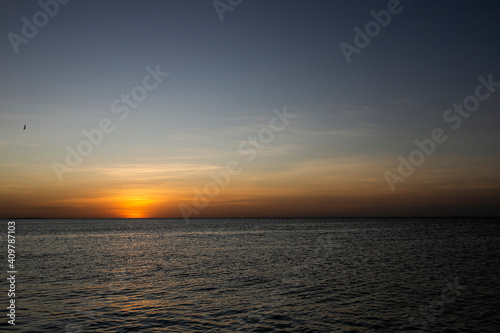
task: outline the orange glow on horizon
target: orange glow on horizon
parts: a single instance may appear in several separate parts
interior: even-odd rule
[[[153,217],[154,207],[160,203],[160,198],[153,194],[149,194],[147,190],[145,191],[132,191],[122,194],[115,198],[115,200],[117,207],[114,211],[119,216],[123,218],[146,218]]]

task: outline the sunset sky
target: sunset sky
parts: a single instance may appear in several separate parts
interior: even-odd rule
[[[500,1],[356,1],[352,0],[322,1],[258,0],[220,1],[216,10],[212,1],[70,1],[66,4],[44,0],[51,12],[47,15],[37,1],[0,0],[0,218],[43,217],[174,217],[257,216],[500,216]],[[448,138],[429,154],[415,153],[412,158],[425,157],[408,177],[401,176],[399,155],[408,160],[417,147],[414,141],[431,138],[435,128]],[[356,26],[363,32],[374,14],[390,8],[394,11],[385,27],[371,23],[373,37],[346,60],[340,44],[355,46]],[[473,111],[453,111],[454,104],[463,104],[466,99]],[[79,150],[88,155],[68,158],[69,151]],[[402,177],[391,185],[387,175]],[[93,144],[83,132],[93,133]],[[221,174],[218,186],[213,178]]]

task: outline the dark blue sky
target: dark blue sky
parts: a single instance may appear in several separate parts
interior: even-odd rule
[[[0,49],[0,144],[2,181],[8,189],[3,195],[18,203],[12,214],[25,206],[41,215],[48,210],[63,216],[83,205],[81,201],[99,202],[94,210],[104,215],[105,207],[124,197],[149,197],[149,216],[179,215],[176,208],[161,210],[160,205],[175,206],[191,198],[193,188],[205,186],[208,170],[215,170],[238,155],[237,146],[266,125],[274,114],[270,110],[286,108],[298,116],[247,168],[233,187],[225,189],[211,204],[212,214],[223,215],[229,204],[232,214],[247,215],[256,207],[266,206],[273,215],[286,215],[284,192],[291,203],[312,195],[317,203],[314,209],[297,208],[294,215],[320,215],[391,214],[386,171],[396,172],[400,155],[407,157],[415,148],[414,140],[428,137],[434,128],[448,126],[442,119],[445,111],[475,92],[479,76],[492,75],[494,81],[500,81],[500,1],[400,1],[401,11],[348,63],[339,46],[342,42],[354,45],[355,26],[361,28],[374,19],[369,12],[385,10],[392,1],[274,1],[244,0],[220,20],[212,1],[73,1],[59,6],[58,12],[25,44],[19,44],[17,54],[8,36],[9,32],[22,36],[23,16],[33,23],[33,15],[42,10],[37,1],[0,1],[1,36]],[[397,182],[399,207],[393,214],[409,213],[422,197],[445,196],[449,202],[468,199],[472,190],[481,199],[457,214],[475,214],[479,211],[498,213],[488,202],[497,200],[500,186],[496,171],[500,165],[499,117],[500,93],[493,92],[458,130],[446,133],[450,136],[405,182]],[[76,167],[65,174],[61,185],[52,162],[64,163],[68,147],[75,147],[83,139],[82,130],[95,128],[106,117],[112,119],[116,128]],[[170,74],[122,121],[112,112],[112,102],[141,83],[150,65]],[[450,214],[450,209],[435,202],[426,211]],[[117,189],[113,193],[97,194],[104,183]],[[19,137],[18,128],[28,122],[30,131]],[[133,170],[125,176],[116,176],[119,168]],[[227,199],[239,195],[238,205]],[[46,202],[39,197],[50,189]]]

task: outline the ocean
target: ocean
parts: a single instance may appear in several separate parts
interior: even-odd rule
[[[32,332],[490,332],[500,333],[500,219],[450,218],[271,218],[248,219],[227,218],[223,219],[195,219],[188,222],[178,219],[15,219],[15,326],[8,324],[8,305],[7,220],[2,220],[2,260],[3,266],[1,331]]]

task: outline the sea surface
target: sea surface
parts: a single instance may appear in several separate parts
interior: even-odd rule
[[[189,222],[179,219],[16,219],[16,327],[7,324],[7,248],[6,244],[7,220],[2,220],[2,317],[0,331],[35,332],[404,332],[500,332],[500,219],[447,218],[411,219],[392,218],[354,219],[301,218],[281,219],[196,219]]]

